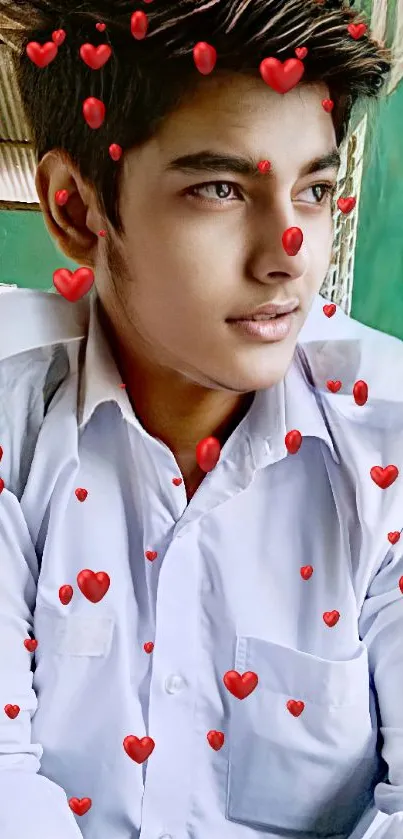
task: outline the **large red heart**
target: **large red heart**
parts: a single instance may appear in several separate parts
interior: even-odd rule
[[[41,45],[37,42],[29,42],[26,48],[26,52],[31,61],[41,68],[45,67],[53,61],[58,52],[58,46],[52,41],[51,41]]]
[[[276,58],[270,57],[262,60],[259,67],[261,76],[264,82],[277,92],[283,94],[295,87],[303,76],[305,68],[303,62],[297,58],[290,58],[282,62]]]
[[[353,38],[353,39],[357,40],[363,35],[364,35],[367,30],[366,24],[362,23],[357,24],[351,23],[347,27],[349,33]]]
[[[330,612],[325,612],[323,615],[323,619],[327,626],[332,627],[337,623],[340,617],[340,613],[336,610],[334,610]]]
[[[137,736],[130,735],[125,737],[123,743],[124,748],[129,757],[140,764],[148,759],[155,747],[155,743],[151,737],[144,737],[140,740]]]
[[[301,714],[304,709],[305,705],[303,701],[291,700],[290,699],[287,703],[287,708],[293,716],[297,717]]]
[[[383,489],[387,488],[392,485],[397,478],[399,474],[398,468],[394,465],[389,465],[384,468],[379,466],[375,466],[371,468],[370,473],[372,479],[379,487]]]
[[[74,797],[69,799],[69,805],[73,812],[77,815],[81,816],[85,814],[91,808],[92,804],[92,800],[89,798],[85,798],[79,799]]]
[[[88,293],[92,286],[95,278],[92,270],[86,267],[82,267],[73,272],[66,268],[58,269],[53,273],[53,282],[57,290],[63,297],[71,302],[76,302]]]
[[[256,673],[249,671],[246,672],[241,675],[236,671],[232,670],[226,672],[223,678],[224,683],[228,690],[238,699],[243,699],[253,692],[258,683],[258,677]]]
[[[85,597],[93,603],[97,603],[104,597],[108,590],[110,585],[110,580],[109,575],[105,572],[98,572],[96,573],[89,569],[85,569],[77,574],[77,582],[81,592]]]
[[[106,44],[102,44],[96,47],[89,43],[85,43],[80,48],[80,55],[82,59],[91,69],[96,70],[103,67],[109,59],[112,53],[112,50],[110,46]]]

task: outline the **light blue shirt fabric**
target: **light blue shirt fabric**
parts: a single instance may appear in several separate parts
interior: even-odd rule
[[[72,305],[55,294],[17,289],[0,295],[0,475],[5,485],[0,497],[0,839],[322,839],[403,839],[403,595],[398,582],[403,576],[403,538],[392,545],[387,533],[403,530],[403,342],[356,323],[339,309],[330,320],[321,311],[325,301],[318,294],[284,381],[256,394],[252,407],[224,445],[218,465],[207,476],[188,505],[176,459],[166,445],[146,432],[134,414],[97,317],[95,296]],[[84,569],[108,573],[111,586],[96,604],[82,594],[76,576]],[[229,671],[257,673],[258,685],[242,700],[228,690],[222,678]],[[146,762],[138,763],[127,754],[122,743],[128,735],[152,738],[156,746]],[[391,486],[382,490],[369,476],[372,466],[396,465],[401,473]],[[284,436],[293,428],[302,432],[302,446],[295,455],[287,453]],[[358,379],[368,382],[369,398],[364,406],[356,405],[351,390]],[[85,815],[75,815],[67,802],[89,797],[92,805]],[[215,751],[206,736],[213,729],[224,733],[224,746]],[[72,601],[63,606],[58,593],[63,584],[73,587]],[[342,388],[334,395],[326,387],[327,379],[341,379]],[[299,717],[289,712],[289,701],[305,703]],[[330,611],[340,613],[337,622],[329,626],[322,616]],[[8,704],[20,706],[13,720],[2,709]],[[29,636],[39,641],[31,654],[23,644]],[[75,497],[77,487],[89,492],[84,502]],[[143,649],[147,641],[156,645],[150,654]],[[310,578],[300,573],[311,565]]]

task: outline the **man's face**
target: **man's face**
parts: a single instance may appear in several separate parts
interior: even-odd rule
[[[330,93],[324,85],[300,86],[284,95],[272,91],[259,77],[220,76],[203,78],[199,91],[163,122],[158,134],[140,148],[125,153],[120,194],[120,212],[127,236],[108,242],[114,253],[114,284],[103,266],[96,266],[97,291],[107,311],[111,312],[121,340],[135,359],[141,357],[173,380],[181,379],[210,388],[243,393],[266,388],[282,379],[292,359],[298,334],[329,268],[332,243],[331,197],[320,184],[336,185],[337,167],[304,175],[310,163],[335,149],[335,133],[331,117],[320,104]],[[270,302],[280,303],[296,299],[300,304],[291,318],[291,330],[285,338],[273,342],[248,336],[228,321]],[[185,171],[169,167],[173,159],[205,151],[271,162],[270,174],[244,175],[228,171]],[[303,230],[303,245],[296,256],[287,255],[282,243],[283,231],[294,226]]]

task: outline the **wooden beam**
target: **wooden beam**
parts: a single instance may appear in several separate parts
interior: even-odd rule
[[[41,212],[41,208],[39,203],[28,204],[23,202],[7,201],[0,201],[0,211],[26,211]]]

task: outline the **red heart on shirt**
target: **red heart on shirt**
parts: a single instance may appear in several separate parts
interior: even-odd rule
[[[146,653],[150,654],[153,651],[154,647],[154,643],[152,642],[146,642],[143,647]]]
[[[152,738],[146,736],[141,739],[132,735],[130,735],[124,738],[123,745],[125,750],[129,757],[140,764],[148,759],[155,747],[155,743]]]
[[[301,60],[297,58],[292,58],[285,60],[283,64],[279,59],[272,57],[261,60],[259,68],[261,76],[264,82],[277,92],[281,94],[284,94],[296,86],[304,74],[305,68]]]
[[[7,715],[10,719],[15,719],[18,715],[20,711],[20,707],[17,705],[13,705],[9,704],[4,707],[4,710]]]
[[[217,464],[221,453],[221,446],[219,441],[216,437],[210,436],[199,441],[196,446],[196,460],[201,470],[207,473],[213,470]]]
[[[35,639],[28,639],[24,640],[24,645],[28,651],[32,653],[33,652],[37,649],[38,645],[38,641]]]
[[[287,708],[293,716],[297,717],[301,714],[304,709],[305,705],[303,701],[291,700],[290,699],[287,703]]]
[[[302,437],[301,433],[297,430],[293,430],[288,432],[285,438],[285,444],[287,449],[290,454],[294,454],[298,452],[302,442]]]
[[[329,390],[333,393],[337,393],[340,389],[342,386],[342,382],[339,380],[328,380],[326,383],[328,390]]]
[[[91,808],[92,804],[92,800],[89,798],[85,798],[79,799],[74,797],[70,798],[68,802],[71,809],[75,814],[81,816],[85,814]]]
[[[158,554],[156,551],[146,551],[145,554],[146,558],[150,561],[152,562],[153,561],[157,558]]]
[[[300,570],[301,577],[305,580],[308,580],[312,575],[313,571],[313,567],[309,565],[303,567],[301,567]]]
[[[249,671],[242,674],[242,675],[236,671],[231,670],[226,672],[223,678],[224,683],[230,693],[239,699],[243,699],[250,695],[256,687],[258,683],[258,677],[256,673]]]
[[[4,480],[0,478],[0,494],[3,490],[5,485]]]
[[[0,447],[0,461],[2,458],[3,454],[3,450],[1,446]]]
[[[87,599],[94,603],[99,602],[104,597],[108,590],[110,585],[110,580],[109,575],[105,572],[98,572],[96,573],[89,569],[85,569],[78,573],[77,578],[77,582],[81,592]]]
[[[333,316],[335,314],[336,310],[336,305],[334,304],[328,304],[323,306],[323,311],[325,315],[329,318]]]
[[[207,733],[207,738],[210,745],[216,752],[221,749],[224,743],[224,733],[216,730],[212,730]]]
[[[66,268],[58,269],[53,273],[53,283],[58,292],[66,299],[70,302],[76,302],[88,293],[94,282],[94,273],[90,268],[82,267],[73,272]]]
[[[365,404],[368,398],[368,387],[367,383],[363,380],[358,380],[354,385],[353,389],[353,393],[354,399],[357,405],[362,406]]]
[[[332,610],[334,611],[323,613],[323,619],[326,624],[330,627],[333,627],[338,621],[340,617],[340,613],[336,610]]]
[[[173,477],[172,482],[175,486],[177,486],[181,485],[182,481],[182,478],[174,478]]]
[[[75,494],[78,500],[81,502],[85,501],[88,495],[88,491],[84,488],[78,488],[75,490]]]
[[[64,585],[60,587],[59,592],[59,598],[62,604],[65,605],[69,605],[67,604],[71,601],[73,594],[73,589],[71,585]]]
[[[401,535],[399,531],[395,531],[393,532],[389,532],[388,535],[388,539],[391,543],[392,544],[396,544],[399,540]]]
[[[399,587],[403,595],[403,575],[399,580]]]
[[[383,489],[387,488],[392,485],[399,475],[399,471],[395,465],[388,465],[387,467],[383,468],[379,466],[375,466],[370,470],[370,474],[372,479],[379,487]]]

